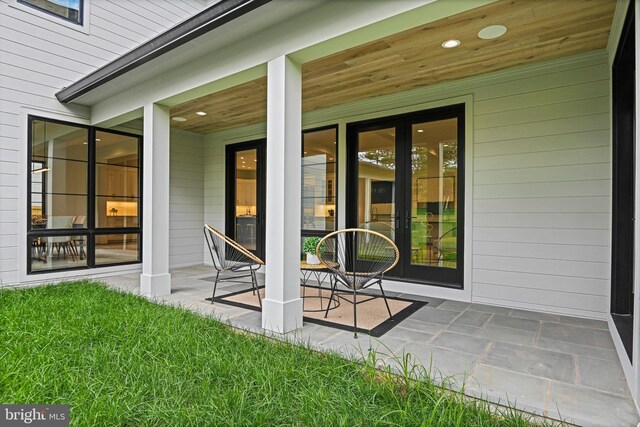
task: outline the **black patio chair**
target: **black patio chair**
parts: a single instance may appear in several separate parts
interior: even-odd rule
[[[265,263],[260,259],[233,240],[209,225],[205,225],[203,229],[212,259],[214,267],[217,271],[213,289],[212,299],[211,303],[213,304],[218,282],[227,281],[242,283],[247,283],[238,279],[250,276],[253,294],[257,294],[260,307],[262,306],[258,283],[256,276],[256,271]],[[222,272],[234,273],[231,277],[219,277]]]
[[[391,239],[378,232],[364,229],[346,229],[333,232],[324,237],[317,246],[317,256],[326,267],[334,273],[335,279],[332,286],[331,297],[337,292],[337,284],[339,283],[346,287],[353,295],[352,301],[339,295],[338,297],[354,305],[354,337],[357,338],[357,305],[369,301],[376,296],[357,302],[357,292],[378,284],[390,318],[393,319],[382,285],[383,275],[397,264],[399,260],[399,250]],[[328,314],[328,308],[325,314],[325,319]]]

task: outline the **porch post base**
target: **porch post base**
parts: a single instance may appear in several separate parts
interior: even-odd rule
[[[167,274],[150,275],[146,274],[140,274],[140,292],[142,296],[155,297],[166,296],[171,294],[171,275],[167,273]]]
[[[264,298],[262,301],[262,325],[263,329],[279,333],[286,333],[302,327],[303,325],[303,302],[301,298],[297,298],[289,301],[283,302]]]

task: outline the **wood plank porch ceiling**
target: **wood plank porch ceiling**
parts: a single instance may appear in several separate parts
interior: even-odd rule
[[[349,102],[478,75],[525,64],[559,58],[607,47],[616,0],[500,0],[491,4],[420,26],[303,64],[303,111],[307,112]],[[171,115],[188,118],[185,122],[172,122],[173,127],[200,133],[207,133],[266,121],[266,76],[246,83],[181,104],[171,109]],[[482,40],[477,35],[482,28],[494,24],[504,25],[509,29],[505,35],[495,40]],[[440,44],[447,39],[458,39],[463,43],[455,49],[443,49]],[[196,116],[196,111],[205,111],[207,116]]]

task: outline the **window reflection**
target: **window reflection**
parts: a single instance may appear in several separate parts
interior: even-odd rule
[[[358,222],[360,227],[381,233],[392,240],[395,240],[395,205],[396,145],[396,133],[395,128],[388,128],[378,130],[359,133],[358,142]]]
[[[38,120],[33,120],[31,131],[31,226],[31,230],[48,229],[63,229],[74,228],[74,218],[80,216],[87,217],[88,145],[89,134],[87,129],[75,126]]]
[[[97,131],[95,140],[96,162],[96,227],[103,228],[137,227],[139,223],[139,138],[131,136],[108,132]]]
[[[336,226],[336,180],[337,136],[335,127],[323,130],[304,132],[303,137],[302,170],[302,229],[312,231],[333,231]]]
[[[37,236],[29,239],[30,247],[31,271],[41,271],[65,269],[83,267],[87,267],[86,246],[86,236]]]
[[[411,170],[412,175],[411,186],[411,214],[412,218],[411,237],[411,264],[416,265],[434,265],[442,267],[457,268],[457,168],[458,162],[457,119],[450,119],[412,125]]]
[[[95,261],[97,265],[115,264],[129,262],[135,262],[139,260],[138,241],[138,234],[106,234],[104,235],[96,235]]]
[[[79,24],[82,24],[82,14],[83,0],[18,0],[18,2],[40,10],[52,15],[54,15],[71,22]]]

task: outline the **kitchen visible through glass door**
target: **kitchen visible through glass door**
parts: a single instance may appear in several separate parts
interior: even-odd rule
[[[227,146],[227,211],[226,234],[244,247],[257,255],[262,257],[263,249],[264,213],[264,173],[263,169],[264,161],[264,142],[253,142]]]
[[[247,249],[255,251],[257,241],[256,237],[257,221],[257,149],[238,151],[235,156],[236,173],[235,188],[236,199],[235,206],[236,211],[235,224],[235,233],[236,241]]]

